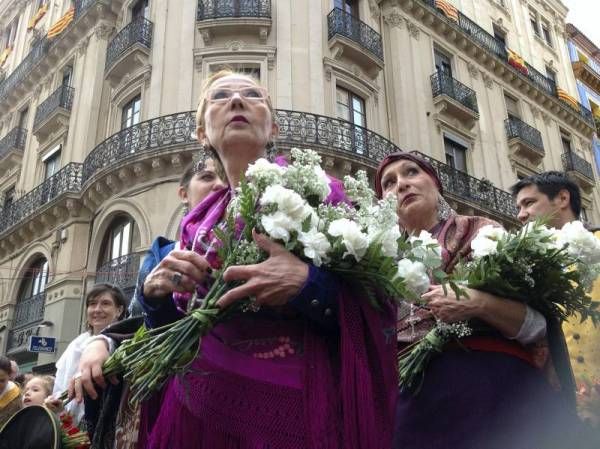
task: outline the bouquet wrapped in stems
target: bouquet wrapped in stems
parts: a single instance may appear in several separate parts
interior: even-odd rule
[[[104,375],[122,374],[129,383],[133,402],[145,399],[164,384],[174,374],[184,371],[198,355],[201,338],[217,324],[232,314],[254,310],[252,298],[221,308],[216,303],[224,293],[239,284],[225,282],[222,275],[229,266],[255,264],[265,260],[267,256],[253,240],[253,230],[264,234],[307,263],[323,267],[364,291],[372,306],[377,308],[391,298],[409,298],[415,301],[429,286],[428,271],[435,270],[441,263],[441,251],[437,242],[430,238],[426,241],[416,239],[408,240],[401,236],[397,223],[395,198],[389,197],[377,202],[365,172],[359,172],[355,178],[348,176],[344,179],[344,187],[352,205],[346,203],[332,204],[325,201],[330,193],[330,180],[320,166],[320,157],[314,151],[293,149],[291,165],[283,166],[261,159],[250,165],[228,208],[223,224],[213,230],[218,242],[212,246],[218,248],[220,268],[213,272],[214,280],[207,294],[202,299],[192,298],[191,305],[200,304],[197,308],[189,310],[187,316],[172,324],[154,329],[141,328],[131,340],[125,341],[103,366]]]
[[[591,300],[587,293],[600,271],[600,242],[577,221],[566,224],[561,230],[546,227],[541,220],[525,226],[516,232],[510,233],[500,228],[489,225],[481,228],[471,244],[472,260],[459,263],[449,280],[449,284],[459,299],[466,294],[463,287],[481,290],[498,296],[512,299],[528,305],[546,317],[562,320],[578,315],[582,321],[590,318],[595,326],[600,320],[599,302]],[[449,324],[438,322],[436,326],[420,341],[406,348],[399,356],[399,374],[401,387],[412,392],[418,391],[423,379],[424,371],[428,362],[437,352],[441,352],[450,340],[465,337],[472,332],[467,322]]]

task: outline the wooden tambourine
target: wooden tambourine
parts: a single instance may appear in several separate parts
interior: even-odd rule
[[[57,416],[51,411],[45,407],[36,405],[32,405],[22,409],[13,415],[5,424],[0,431],[0,449],[62,449],[61,436],[61,425]]]

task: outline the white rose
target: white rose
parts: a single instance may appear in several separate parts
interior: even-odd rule
[[[308,258],[312,260],[313,264],[317,267],[328,260],[327,253],[331,249],[331,245],[327,238],[323,233],[319,232],[315,229],[312,229],[305,233],[299,233],[298,240],[304,245],[304,255]]]
[[[345,218],[331,221],[328,231],[329,235],[336,237],[341,236],[342,238],[342,243],[346,249],[344,256],[351,254],[357,261],[360,261],[366,252],[368,245],[368,236],[362,233],[357,223]]]
[[[246,171],[246,178],[260,178],[277,179],[281,179],[286,170],[286,168],[270,162],[267,159],[261,158],[249,165]]]
[[[558,233],[557,243],[560,248],[567,243],[567,252],[574,257],[578,258],[581,262],[588,265],[592,265],[600,263],[600,242],[592,233],[587,230],[580,221],[574,221],[564,225]]]
[[[260,200],[260,204],[264,206],[270,204],[276,204],[278,211],[282,212],[293,220],[297,221],[300,226],[302,222],[310,213],[312,208],[306,206],[307,205],[304,199],[297,193],[280,185],[269,185],[265,190]]]
[[[299,227],[298,223],[281,211],[278,211],[272,214],[261,216],[261,223],[268,235],[275,240],[281,240],[286,243],[290,240],[290,231],[298,231]]]
[[[426,292],[431,284],[427,273],[427,269],[425,265],[419,261],[414,262],[408,259],[403,259],[398,262],[398,269],[397,276],[403,278],[408,288],[416,293],[420,295]]]
[[[415,246],[418,240],[420,244],[412,248],[411,252],[413,256],[423,262],[428,268],[436,268],[440,266],[442,262],[442,249],[437,240],[433,238],[429,232],[422,230],[418,236],[411,236],[408,242]]]
[[[507,233],[505,230],[499,227],[491,225],[486,225],[481,228],[476,236],[471,243],[472,254],[474,258],[479,258],[496,253],[499,240],[503,238]]]
[[[398,254],[398,245],[397,240],[400,238],[401,234],[398,226],[394,226],[385,231],[381,231],[380,229],[369,229],[368,236],[369,243],[381,243],[382,247],[382,252],[385,256],[397,258]]]

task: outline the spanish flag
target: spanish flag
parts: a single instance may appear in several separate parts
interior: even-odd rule
[[[52,38],[57,36],[61,34],[68,26],[74,18],[75,9],[72,6],[56,23],[52,25],[48,31],[47,36],[48,38]]]
[[[573,107],[574,109],[579,110],[580,106],[577,100],[577,99],[572,96],[566,91],[562,89],[558,88],[557,89],[557,94],[559,99],[567,103]]]
[[[12,50],[12,47],[6,47],[0,54],[0,67],[2,67],[8,58]]]
[[[39,9],[36,13],[30,20],[28,23],[27,31],[32,30],[41,19],[46,13],[48,10],[48,3],[44,3]]]
[[[445,0],[435,0],[435,4],[436,8],[442,11],[447,17],[456,22],[458,22],[459,17],[457,8]]]

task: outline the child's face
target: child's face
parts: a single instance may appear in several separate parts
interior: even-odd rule
[[[33,405],[43,405],[46,398],[49,394],[46,388],[45,384],[41,379],[37,378],[32,378],[25,386],[23,398],[23,406],[25,407]]]

